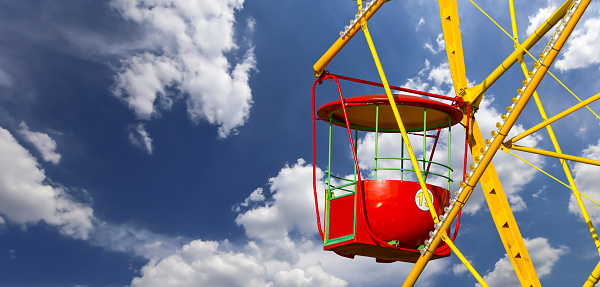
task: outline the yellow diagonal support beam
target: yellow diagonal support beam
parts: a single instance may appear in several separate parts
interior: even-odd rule
[[[600,99],[600,93],[597,94],[574,106],[565,110],[562,112],[544,121],[525,131],[509,140],[504,146],[509,146],[514,143],[527,136],[551,124],[560,119],[593,102]]]
[[[534,148],[521,146],[517,145],[513,145],[508,148],[515,150],[530,153],[541,155],[548,156],[560,159],[579,162],[593,165],[600,166],[600,161],[569,155]]]
[[[596,285],[599,282],[600,278],[600,262],[599,262],[590,275],[584,284],[583,287],[592,287]]]
[[[523,49],[519,49],[513,52],[481,83],[473,87],[469,88],[465,91],[464,100],[470,103],[477,105],[481,100],[481,98],[485,92],[490,87],[520,58],[527,52]],[[532,47],[559,21],[564,17],[567,11],[572,4],[572,0],[568,0],[563,3],[540,27],[521,44],[522,47],[528,50]]]
[[[313,74],[318,77],[322,74],[324,69],[337,54],[350,40],[355,34],[361,30],[361,26],[359,21],[356,21],[349,30],[347,34],[338,38],[334,43],[317,62],[313,66],[314,70]],[[368,21],[379,9],[383,4],[390,0],[376,0],[373,4],[368,6],[368,10],[364,12],[364,17],[360,18]]]
[[[442,239],[451,249],[454,253],[476,279],[482,287],[489,287],[487,284],[474,268],[472,266],[460,251],[446,235],[442,235]]]
[[[504,247],[519,280],[523,286],[542,286],[537,275],[519,229],[515,218],[511,210],[509,202],[494,167],[491,161],[483,173],[480,180],[481,186],[493,220]],[[480,154],[482,149],[486,148],[483,137],[480,132],[478,124],[474,121],[469,141],[472,155]]]
[[[600,255],[600,239],[597,234],[594,227],[590,217],[584,204],[579,191],[572,175],[569,167],[564,159],[559,157],[561,165],[569,183],[568,187],[573,191],[574,196],[594,242]],[[546,128],[548,132],[550,138],[556,151],[556,155],[564,155],[562,152],[552,128],[550,124]],[[533,92],[533,96],[536,104],[543,120],[548,120],[547,116],[537,92]],[[520,61],[523,72],[526,75],[530,74],[526,66],[523,61]],[[549,156],[554,156],[549,154],[545,154]],[[590,161],[589,158],[585,160]]]
[[[441,235],[448,231],[450,226],[470,196],[475,185],[480,181],[493,218],[497,229],[508,255],[520,281],[526,286],[541,286],[538,278],[511,210],[507,199],[492,163],[491,158],[502,143],[498,142],[494,151],[490,153],[489,158],[484,164],[480,164],[459,196],[456,203],[449,212],[438,233],[432,240],[430,247],[424,255],[419,258],[402,286],[404,287],[413,286],[432,256],[434,251],[442,240]],[[467,80],[464,71],[464,61],[462,53],[462,43],[456,46],[456,42],[461,40],[456,2],[444,0],[439,0],[441,18],[446,45],[453,81],[458,95],[462,96],[459,90],[467,87]],[[474,117],[471,122],[471,129],[466,131],[469,136],[469,142],[474,158],[477,151],[485,148],[484,140]],[[542,27],[537,31],[543,34],[554,25],[561,18],[557,18],[552,25],[546,28]],[[527,41],[533,46],[541,37],[532,37]],[[463,120],[464,124],[471,115],[466,115]],[[456,47],[460,47],[460,52],[456,54]]]
[[[400,131],[411,162],[421,188],[424,192],[426,201],[431,215],[434,222],[438,224],[439,220],[433,205],[433,199],[426,190],[428,190],[413,150],[406,130],[396,104],[378,56],[368,29],[365,22],[363,28],[364,33],[373,57],[383,85],[395,118]]]
[[[449,66],[456,96],[461,97],[464,95],[463,91],[467,88],[467,81],[465,69],[461,35],[457,5],[456,0],[439,0],[439,7],[443,32],[447,56],[449,62]]]

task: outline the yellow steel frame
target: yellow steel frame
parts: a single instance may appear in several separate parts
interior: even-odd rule
[[[425,196],[437,229],[435,234],[408,276],[403,286],[413,286],[432,256],[434,251],[443,240],[483,287],[487,285],[446,234],[452,223],[470,196],[476,184],[480,182],[494,222],[511,263],[522,286],[531,287],[541,285],[497,174],[491,160],[499,149],[512,153],[509,149],[549,156],[559,159],[569,182],[568,186],[573,191],[596,246],[600,254],[600,241],[591,222],[565,160],[581,162],[587,164],[600,165],[598,161],[563,154],[557,141],[550,124],[600,98],[600,93],[548,119],[537,93],[536,89],[550,67],[591,0],[575,0],[580,2],[570,20],[566,23],[546,54],[540,56],[541,62],[534,58],[536,70],[529,71],[523,61],[523,57],[536,43],[562,19],[573,5],[574,0],[567,0],[531,35],[521,44],[517,32],[513,0],[509,0],[512,28],[512,36],[503,29],[472,0],[470,1],[515,41],[515,50],[481,83],[469,89],[466,76],[457,5],[455,0],[438,0],[446,50],[456,96],[473,106],[477,107],[488,88],[494,83],[513,65],[518,61],[526,77],[524,90],[519,89],[519,98],[513,98],[514,104],[508,108],[508,113],[502,117],[503,124],[498,124],[498,131],[492,133],[493,140],[484,140],[474,115],[465,113],[463,122],[471,122],[467,131],[469,144],[475,165],[471,166],[472,172],[466,176],[467,182],[462,182],[456,201],[442,219],[435,213],[430,196]],[[367,26],[368,21],[388,0],[372,0],[368,5],[367,9],[363,9],[362,0],[357,0],[359,13],[338,39],[314,65],[314,75],[318,77],[323,73],[324,69],[333,58],[359,30],[363,31],[380,76],[422,190],[426,187],[405,129]],[[544,121],[507,141],[506,136],[513,126],[532,96]],[[552,152],[517,145],[513,143],[545,127],[547,130],[556,151]],[[600,279],[600,262],[599,262],[583,286],[594,286]],[[576,97],[566,86],[559,81],[568,91]]]

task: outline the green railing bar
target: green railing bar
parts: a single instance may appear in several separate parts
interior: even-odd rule
[[[358,142],[358,131],[359,130],[355,129],[355,140],[353,141],[355,145],[354,151],[355,149],[355,155],[357,159],[357,152],[358,146],[357,148]],[[354,165],[354,182],[358,181],[357,180],[357,167],[358,166]],[[354,192],[356,192],[356,185],[354,189]]]
[[[451,147],[451,133],[452,127],[451,122],[451,118],[452,117],[448,116],[448,128],[449,126],[448,135],[448,141],[447,145],[448,157],[448,167],[450,166],[451,160],[451,151],[450,153]],[[452,169],[448,168],[448,178],[450,178],[451,174],[451,170]],[[450,191],[450,185],[451,179],[447,184],[447,190]]]
[[[325,246],[326,246],[342,242],[350,240],[354,238],[354,234],[350,234],[350,235],[340,237],[332,239],[327,239],[324,245]]]
[[[403,181],[404,163],[404,147],[403,138],[401,138],[401,145],[400,143],[401,149],[401,169],[402,167],[401,176],[401,181]]]
[[[329,190],[340,189],[344,187],[351,186],[349,185],[354,185],[355,183],[356,182],[351,182],[353,183],[350,183],[338,186],[332,186],[330,185],[332,188]],[[350,192],[352,192],[351,190]]]
[[[426,157],[426,143],[427,135],[426,137],[427,129],[427,108],[424,108],[424,113],[423,111],[424,117],[423,136],[423,168],[421,169],[425,170],[426,169],[426,165],[425,161]]]
[[[378,119],[379,115],[379,105],[376,105],[376,110],[375,129],[375,151],[374,176],[375,181],[377,178],[377,164],[378,156],[377,158],[378,152],[378,141],[379,123]]]
[[[342,195],[336,196],[330,199],[333,200],[344,197],[349,196],[355,194],[353,193],[350,191],[348,191],[350,192]],[[346,191],[345,189],[344,191]]]
[[[452,182],[453,182],[453,180],[447,176],[432,172],[426,172],[422,171],[421,174],[430,174],[438,176],[449,180]],[[406,171],[410,171],[415,172],[414,170],[410,169],[392,168],[378,168],[381,170],[389,170]]]
[[[329,175],[332,177],[336,179],[342,180],[350,182],[357,182],[355,181],[348,179],[340,177],[333,175]],[[326,172],[329,174],[327,170]]]
[[[332,125],[331,121],[332,117],[332,114],[330,114],[329,119],[330,117],[329,131],[329,135],[328,154],[328,171],[331,171],[331,157],[332,139]],[[331,178],[331,174],[332,173],[328,172],[328,190],[330,189],[331,185],[330,186]]]
[[[454,171],[450,167],[440,163],[433,161],[425,161],[425,163],[431,163],[445,168],[451,170],[449,171]],[[378,157],[378,159],[389,159],[402,160],[406,160],[409,158],[404,158],[386,157]],[[418,162],[419,162],[423,161],[419,159]],[[380,169],[379,167],[378,169]],[[409,170],[408,168],[407,170]]]

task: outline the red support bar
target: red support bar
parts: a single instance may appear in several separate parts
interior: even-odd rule
[[[455,102],[458,99],[454,97],[449,97],[431,93],[414,90],[411,89],[394,86],[389,86],[391,90],[396,90],[415,94],[419,95],[432,97]],[[334,74],[330,74],[326,71],[327,74],[337,77],[338,79],[355,82],[363,84],[366,84],[379,87],[384,87],[383,84],[375,82],[358,79],[339,75]]]

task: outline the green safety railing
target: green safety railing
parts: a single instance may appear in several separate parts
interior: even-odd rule
[[[450,185],[453,181],[450,177],[453,170],[450,168],[451,156],[450,148],[451,144],[451,117],[447,114],[448,121],[444,123],[433,126],[427,127],[427,108],[424,107],[424,123],[422,131],[423,147],[423,153],[422,158],[417,160],[422,166],[421,173],[426,180],[430,180],[430,175],[442,178],[447,180],[447,189],[450,190]],[[327,173],[326,186],[326,214],[325,245],[335,244],[352,238],[354,234],[349,235],[338,238],[329,238],[329,216],[327,212],[330,207],[330,201],[339,198],[356,194],[358,173],[354,164],[354,170],[353,179],[345,178],[332,174],[331,158],[332,152],[332,128],[334,123],[345,127],[345,123],[341,123],[333,118],[333,113],[330,113],[329,118],[328,168],[325,172]],[[373,178],[377,181],[378,171],[400,171],[400,180],[404,180],[404,172],[415,173],[415,169],[405,168],[404,161],[410,161],[410,157],[405,157],[404,141],[400,139],[401,153],[400,157],[386,157],[378,156],[379,140],[379,105],[376,103],[376,116],[375,129],[355,126],[349,126],[355,131],[354,138],[358,140],[358,129],[375,132],[375,148]],[[447,145],[448,149],[448,164],[443,164],[432,160],[434,149],[429,154],[431,158],[427,161],[427,137],[433,137],[427,134],[427,130],[435,129],[443,126],[447,124],[448,128],[448,141]],[[443,173],[430,171],[431,165],[447,170],[447,173]],[[397,164],[381,167],[379,161],[382,160],[396,162]],[[356,214],[356,199],[355,197],[354,210]],[[393,132],[396,130],[386,130],[382,132]],[[435,140],[439,140],[440,134],[438,133]],[[411,163],[407,166],[412,167]],[[357,144],[356,140],[352,141]]]

